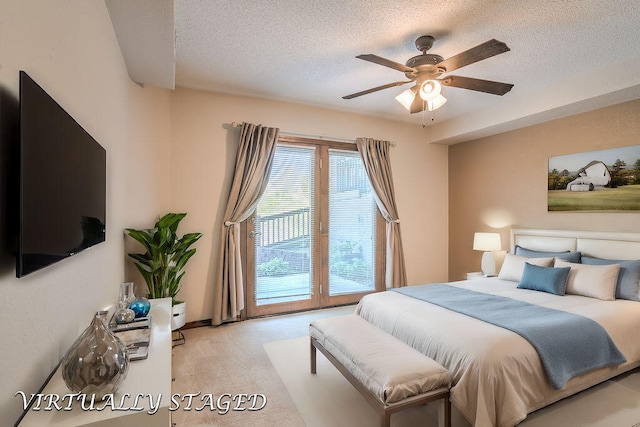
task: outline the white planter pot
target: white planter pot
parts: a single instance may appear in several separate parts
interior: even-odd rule
[[[185,302],[172,306],[172,311],[173,315],[172,320],[172,332],[184,326],[186,321],[186,302]]]

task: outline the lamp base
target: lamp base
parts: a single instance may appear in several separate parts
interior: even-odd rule
[[[483,253],[481,265],[482,272],[487,276],[495,276],[496,272],[496,265],[494,256],[492,252],[487,251]]]

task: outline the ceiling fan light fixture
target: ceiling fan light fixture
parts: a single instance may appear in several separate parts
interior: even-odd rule
[[[510,49],[505,43],[498,40],[492,39],[446,59],[439,55],[427,53],[433,45],[435,40],[433,36],[420,36],[416,41],[416,46],[422,53],[411,58],[404,63],[396,62],[374,54],[358,54],[356,58],[393,69],[401,72],[410,80],[397,81],[344,96],[343,99],[351,99],[382,90],[410,83],[415,84],[412,88],[403,92],[394,98],[412,114],[428,110],[433,111],[442,107],[448,100],[441,94],[442,84],[448,86],[496,95],[504,95],[512,89],[512,84],[452,75],[447,73],[509,51]]]
[[[436,80],[426,80],[420,85],[420,89],[419,93],[421,98],[426,101],[431,101],[436,99],[440,95],[441,89],[441,84]]]
[[[413,102],[416,95],[415,88],[411,88],[404,91],[394,98],[408,111],[412,110],[411,109],[411,106]]]
[[[429,111],[433,111],[443,106],[447,101],[445,97],[440,94],[435,98],[436,99],[426,101],[427,103],[427,107]]]

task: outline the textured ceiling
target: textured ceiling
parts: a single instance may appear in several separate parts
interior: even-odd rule
[[[175,86],[268,98],[385,117],[427,126],[424,137],[427,142],[454,143],[610,104],[640,97],[640,1],[636,0],[519,0],[393,0],[326,0],[319,2],[292,0],[234,0],[175,0]],[[514,84],[512,91],[502,97],[451,87],[442,89],[449,101],[438,111],[410,115],[393,98],[411,85],[391,88],[350,100],[342,100],[344,95],[406,78],[401,72],[354,58],[357,54],[371,53],[402,63],[419,53],[414,46],[415,38],[427,34],[433,35],[437,39],[430,52],[447,58],[493,38],[506,42],[511,51],[459,69],[450,74],[505,82]]]

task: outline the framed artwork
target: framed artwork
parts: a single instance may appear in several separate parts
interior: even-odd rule
[[[560,156],[549,158],[548,167],[548,211],[633,211],[640,210],[640,145],[622,147]]]

